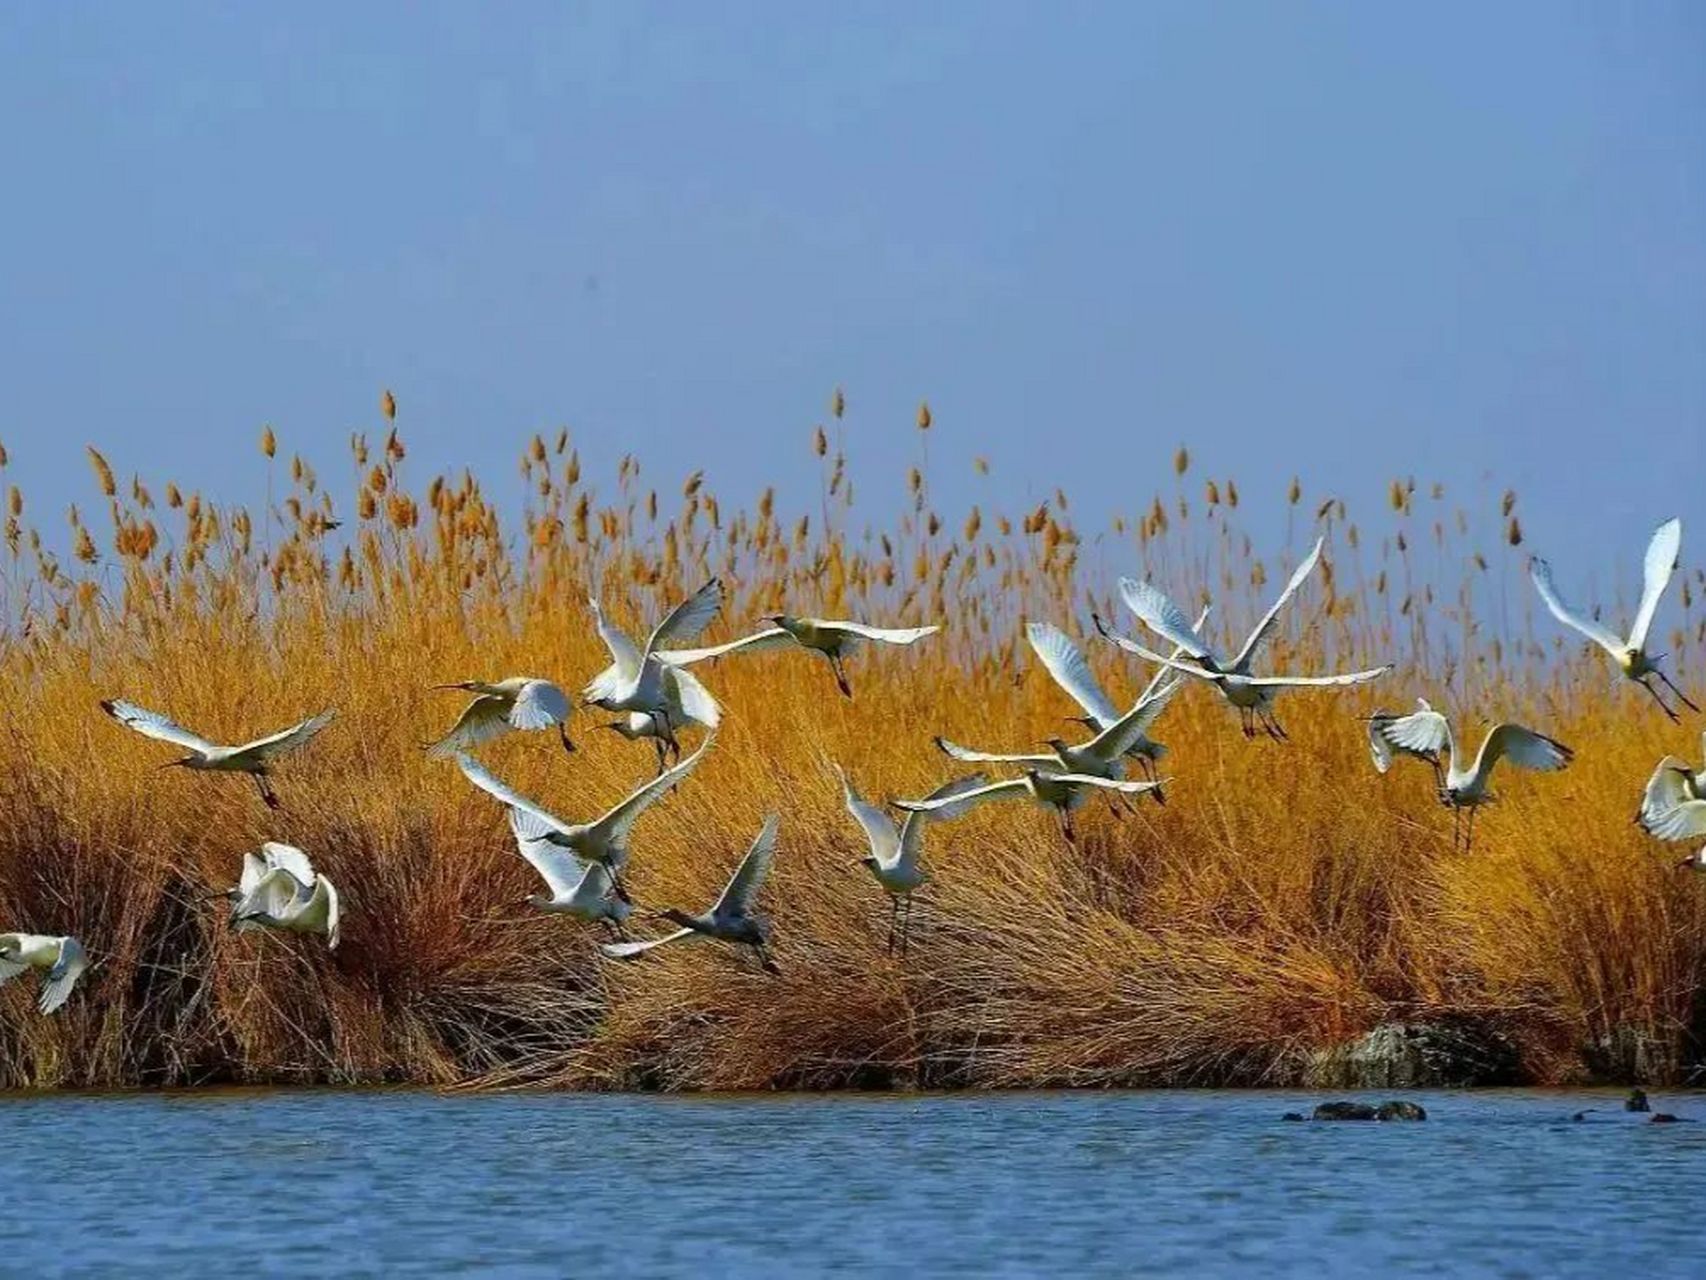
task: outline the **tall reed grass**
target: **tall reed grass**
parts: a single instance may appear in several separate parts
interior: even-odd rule
[[[799,442],[820,459],[820,492],[726,507],[701,471],[656,488],[632,457],[595,488],[566,434],[530,440],[519,462],[526,504],[499,499],[472,476],[412,477],[389,395],[372,440],[356,436],[333,484],[264,435],[265,503],[256,511],[120,475],[92,448],[95,494],[64,535],[34,527],[22,493],[7,486],[0,672],[8,707],[0,743],[0,923],[80,937],[100,963],[59,1017],[35,1016],[24,981],[0,993],[0,1086],[302,1081],[748,1088],[888,1084],[1011,1086],[1294,1081],[1315,1055],[1391,1020],[1471,1019],[1512,1043],[1526,1079],[1681,1079],[1702,1060],[1706,890],[1629,821],[1652,764],[1694,742],[1532,610],[1515,494],[1485,512],[1404,479],[1382,495],[1306,495],[1299,480],[1243,486],[1159,453],[1154,501],[1092,530],[1059,492],[1026,511],[937,511],[926,469],[929,408],[900,445],[869,444],[872,468],[903,460],[904,504],[889,529],[867,529],[855,504],[845,451],[877,431],[848,421],[838,392],[827,424]],[[643,904],[696,907],[711,899],[767,811],[783,814],[782,847],[765,898],[783,974],[773,979],[721,946],[684,947],[627,967],[599,961],[592,929],[525,907],[532,884],[497,807],[420,749],[460,708],[434,681],[530,673],[577,686],[606,662],[585,611],[590,586],[633,627],[715,573],[731,592],[719,637],[776,610],[948,625],[925,645],[858,658],[851,703],[807,654],[727,660],[702,674],[729,710],[718,747],[694,778],[638,827],[629,884]],[[1069,848],[1046,813],[1003,805],[933,829],[908,957],[886,955],[887,899],[853,860],[863,850],[829,765],[837,761],[873,796],[919,795],[953,772],[930,734],[995,746],[1033,744],[1076,711],[1028,654],[1022,622],[1048,618],[1080,636],[1116,701],[1130,698],[1149,675],[1089,633],[1089,609],[1123,618],[1109,591],[1119,573],[1153,576],[1182,598],[1215,600],[1214,626],[1241,632],[1318,532],[1329,559],[1282,623],[1272,661],[1283,669],[1397,661],[1393,675],[1351,696],[1292,694],[1278,707],[1292,742],[1244,741],[1234,716],[1200,688],[1185,692],[1160,722],[1172,803],[1125,818],[1093,805]],[[1425,768],[1373,772],[1359,715],[1423,694],[1476,733],[1491,716],[1521,718],[1580,750],[1564,775],[1504,775],[1469,856],[1456,854]],[[115,695],[161,709],[211,735],[234,741],[335,704],[339,721],[278,774],[284,811],[270,814],[244,781],[155,771],[164,753],[103,718],[97,702]],[[231,933],[211,892],[232,882],[241,852],[270,837],[303,845],[341,888],[347,919],[339,951],[302,937]],[[651,754],[580,717],[573,759],[548,735],[512,735],[486,751],[497,771],[566,815],[591,815],[650,773]],[[1703,643],[1692,570],[1664,612],[1684,678]],[[1276,555],[1243,533],[1246,503],[1284,512],[1289,537]],[[989,467],[936,446],[933,466]]]

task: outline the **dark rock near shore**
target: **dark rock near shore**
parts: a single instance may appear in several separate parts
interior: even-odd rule
[[[1378,1109],[1378,1119],[1382,1121],[1423,1121],[1427,1119],[1427,1113],[1421,1105],[1412,1102],[1399,1100],[1382,1103]]]
[[[1642,1089],[1637,1088],[1632,1090],[1624,1104],[1624,1111],[1645,1113],[1651,1110],[1648,1098]]]
[[[1338,1101],[1319,1104],[1314,1110],[1312,1118],[1318,1121],[1374,1121],[1378,1119],[1378,1111],[1374,1106],[1363,1103],[1347,1101]]]
[[[1302,1069],[1304,1083],[1316,1087],[1370,1089],[1408,1089],[1502,1085],[1520,1083],[1520,1062],[1515,1047],[1500,1033],[1472,1019],[1460,1018],[1426,1022],[1383,1024],[1348,1043],[1313,1054]]]
[[[1650,1123],[1681,1123],[1685,1122],[1681,1118],[1669,1113],[1652,1113]]]
[[[1307,1119],[1302,1113],[1296,1112],[1286,1112],[1281,1117],[1282,1121],[1289,1122],[1303,1122]]]

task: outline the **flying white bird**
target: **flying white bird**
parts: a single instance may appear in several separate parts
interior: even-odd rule
[[[1472,842],[1475,811],[1495,798],[1487,788],[1493,769],[1501,758],[1508,758],[1513,765],[1529,770],[1550,771],[1565,768],[1574,756],[1572,750],[1555,740],[1518,725],[1503,722],[1490,730],[1473,760],[1466,768],[1447,717],[1429,707],[1401,717],[1382,717],[1371,721],[1371,733],[1376,732],[1395,750],[1414,755],[1449,753],[1450,764],[1439,792],[1440,801],[1454,811],[1454,848],[1460,842],[1467,853]],[[1465,810],[1468,815],[1467,830],[1462,830]]]
[[[42,1014],[52,1014],[64,1004],[80,976],[90,967],[83,947],[76,937],[66,936],[57,937],[22,933],[0,933],[0,987],[32,967],[44,971],[38,998],[38,1008]]]
[[[690,641],[698,636],[722,608],[723,590],[720,580],[714,578],[691,597],[674,607],[652,631],[643,650],[606,618],[596,597],[589,600],[598,632],[612,656],[612,664],[595,676],[583,692],[583,700],[604,710],[644,715],[650,721],[650,736],[658,737],[679,759],[680,751],[674,730],[692,721],[713,730],[720,720],[720,708],[694,676],[663,660],[662,647],[672,641]]]
[[[913,893],[931,877],[921,863],[924,829],[934,815],[921,811],[909,812],[899,827],[881,807],[862,798],[843,769],[836,767],[843,786],[845,807],[865,833],[870,850],[857,861],[869,869],[883,889],[890,895],[891,909],[887,949],[890,955],[895,951],[898,925],[900,954],[908,952]],[[980,773],[946,783],[930,794],[928,800],[944,800],[987,785],[987,778]]]
[[[616,895],[614,881],[608,868],[599,862],[585,862],[549,838],[552,828],[532,812],[518,808],[509,809],[510,823],[520,854],[544,879],[549,893],[531,893],[524,901],[542,911],[573,916],[586,921],[602,921],[620,937],[627,938],[624,926],[633,906]]]
[[[192,753],[162,767],[182,767],[196,771],[247,773],[255,779],[263,799],[270,808],[279,808],[279,802],[269,783],[270,767],[281,757],[304,745],[330,723],[336,712],[329,710],[278,733],[238,746],[218,745],[182,727],[160,714],[121,700],[101,701],[102,709],[120,723],[144,736],[176,745]]]
[[[582,859],[600,864],[609,871],[614,892],[625,901],[629,900],[620,875],[629,857],[628,840],[633,825],[642,813],[672,790],[691,773],[712,746],[716,735],[709,733],[694,753],[663,774],[647,782],[591,824],[574,824],[562,821],[508,786],[464,753],[455,757],[464,775],[476,786],[532,820],[527,828],[529,841],[541,841],[567,850]]]
[[[1649,655],[1645,648],[1659,602],[1673,573],[1681,544],[1681,521],[1675,518],[1659,526],[1652,537],[1645,556],[1643,593],[1627,638],[1620,638],[1601,623],[1569,607],[1556,591],[1549,562],[1537,557],[1530,562],[1531,577],[1544,603],[1555,618],[1607,651],[1623,675],[1643,687],[1673,722],[1679,721],[1675,711],[1651,683],[1657,677],[1689,710],[1700,710],[1658,665],[1664,655]]]
[[[1401,747],[1389,741],[1384,732],[1384,727],[1399,718],[1378,708],[1367,719],[1370,753],[1377,771],[1383,774],[1388,772],[1396,755],[1404,755],[1421,760],[1430,765],[1435,775],[1436,788],[1443,788],[1445,784],[1444,766],[1438,750]],[[1432,712],[1431,704],[1424,698],[1417,698],[1417,712]]]
[[[1059,629],[1046,622],[1032,622],[1027,626],[1027,638],[1033,650],[1057,684],[1075,700],[1086,713],[1071,720],[1099,733],[1111,729],[1121,718],[1121,713],[1102,690],[1081,650]],[[1146,727],[1127,750],[1126,756],[1138,762],[1147,777],[1154,778],[1159,761],[1167,750],[1164,745],[1149,738]],[[1169,677],[1165,670],[1157,672],[1138,699],[1140,703],[1154,696]],[[1211,610],[1205,607],[1194,628],[1200,632]],[[1179,657],[1182,651],[1175,648],[1173,658]]]
[[[681,926],[676,932],[649,940],[601,944],[601,951],[612,959],[629,959],[664,945],[694,937],[708,937],[752,948],[766,972],[780,972],[768,950],[770,931],[769,922],[751,910],[774,855],[778,824],[777,816],[769,817],[717,901],[706,912],[690,914],[675,908],[665,908],[658,915]]]
[[[1021,776],[945,797],[895,801],[895,807],[910,812],[926,812],[941,820],[951,820],[986,802],[1027,798],[1056,814],[1067,842],[1077,843],[1070,814],[1085,803],[1088,796],[1098,790],[1138,795],[1157,791],[1164,784],[1159,780],[1136,781],[1110,779],[1091,775],[1053,773],[1026,767]]]
[[[1258,722],[1271,738],[1284,741],[1286,735],[1271,710],[1273,699],[1282,689],[1352,685],[1376,678],[1390,668],[1324,677],[1251,676],[1251,666],[1270,636],[1279,615],[1315,569],[1325,541],[1319,538],[1237,653],[1229,659],[1219,655],[1174,601],[1149,583],[1122,578],[1119,588],[1124,602],[1145,625],[1171,643],[1193,662],[1165,658],[1126,638],[1114,635],[1096,619],[1099,632],[1125,650],[1214,684],[1230,704],[1239,709],[1244,736],[1253,738]]]
[[[467,681],[432,686],[440,690],[462,689],[475,694],[451,729],[427,749],[431,755],[442,757],[465,751],[497,738],[512,729],[528,731],[557,728],[565,751],[572,753],[575,749],[566,725],[572,709],[568,697],[555,683],[535,677],[513,677],[495,682]]]
[[[1113,780],[1125,777],[1125,757],[1146,734],[1183,682],[1182,677],[1174,678],[1146,692],[1133,707],[1088,741],[1074,746],[1057,735],[1044,740],[1050,752],[1031,754],[1005,754],[984,752],[964,747],[941,736],[935,738],[936,745],[949,756],[962,762],[1016,764],[1040,771],[1069,775],[1078,774]],[[1165,803],[1164,794],[1158,786],[1153,793],[1158,802]]]
[[[328,877],[318,874],[301,848],[277,842],[265,842],[258,853],[245,853],[238,886],[221,894],[231,902],[231,928],[239,933],[265,927],[294,932],[326,935],[328,949],[336,948],[340,938],[340,905],[337,890]]]
[[[839,689],[845,697],[853,697],[844,664],[845,657],[865,641],[901,646],[909,645],[940,630],[939,626],[908,628],[883,628],[857,622],[796,617],[779,613],[768,618],[774,625],[770,628],[718,646],[662,653],[658,656],[665,663],[678,667],[743,652],[755,652],[794,645],[825,655],[830,664]]]
[[[1683,841],[1706,838],[1706,769],[1696,770],[1677,756],[1666,756],[1660,762],[1646,786],[1641,807],[1636,820],[1649,834],[1666,841]],[[1702,735],[1702,751],[1706,754],[1706,734]]]

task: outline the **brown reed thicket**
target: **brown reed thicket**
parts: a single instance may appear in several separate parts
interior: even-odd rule
[[[1400,480],[1384,496],[1306,494],[1302,482],[1197,481],[1186,451],[1153,450],[1159,493],[1144,507],[1089,530],[1059,492],[1029,510],[936,511],[919,431],[895,432],[909,455],[902,513],[885,532],[865,529],[853,500],[840,392],[830,427],[799,442],[820,457],[820,493],[789,510],[769,491],[746,511],[723,505],[703,472],[657,487],[629,457],[602,491],[586,478],[566,433],[531,440],[521,459],[526,512],[506,511],[473,476],[412,477],[389,396],[375,438],[355,437],[335,486],[265,432],[266,507],[253,511],[121,476],[92,448],[96,492],[64,533],[41,534],[17,489],[7,487],[0,805],[0,919],[5,927],[78,934],[99,963],[60,1016],[37,1017],[28,980],[0,992],[0,1086],[305,1081],[749,1088],[866,1085],[1041,1086],[1295,1081],[1310,1057],[1390,1020],[1471,1019],[1515,1044],[1526,1079],[1683,1078],[1701,1058],[1706,889],[1629,821],[1654,761],[1694,741],[1531,608],[1514,493],[1486,512]],[[607,661],[586,617],[589,587],[634,628],[715,573],[730,589],[719,637],[779,609],[948,626],[914,650],[861,655],[848,703],[810,655],[783,652],[724,662],[703,673],[729,714],[700,772],[638,827],[629,884],[643,904],[696,907],[712,898],[767,811],[783,813],[781,852],[765,895],[783,975],[768,977],[723,946],[683,947],[626,967],[599,961],[591,928],[523,905],[533,885],[496,806],[420,748],[460,710],[433,682],[530,672],[576,687]],[[1183,598],[1214,598],[1216,625],[1241,634],[1316,532],[1328,536],[1328,560],[1281,624],[1275,668],[1397,662],[1384,682],[1348,695],[1293,693],[1279,704],[1291,743],[1243,740],[1235,716],[1199,687],[1180,696],[1161,722],[1171,803],[1124,818],[1093,804],[1070,848],[1044,812],[1002,805],[934,829],[908,957],[885,955],[888,900],[854,860],[863,849],[829,766],[838,761],[874,797],[922,794],[954,769],[930,744],[933,731],[993,747],[1035,743],[1075,710],[1028,654],[1022,622],[1049,618],[1083,637],[1119,573],[1150,574]],[[1425,768],[1374,774],[1357,715],[1427,694],[1477,736],[1491,715],[1521,718],[1579,748],[1563,775],[1505,774],[1470,855],[1456,854]],[[232,742],[335,704],[337,723],[278,773],[283,812],[267,812],[245,780],[156,771],[170,753],[107,721],[97,703],[118,695]],[[205,897],[233,880],[241,852],[270,837],[303,845],[342,889],[345,942],[227,931],[224,906]],[[596,730],[591,712],[574,723],[582,752],[566,758],[551,735],[512,735],[486,751],[496,769],[564,815],[596,813],[651,770],[650,748]],[[1691,569],[1666,604],[1672,657],[1685,679],[1702,642]],[[1093,638],[1084,645],[1116,699],[1130,698],[1149,674]],[[1240,522],[1249,502],[1288,513],[1283,548],[1253,547]]]

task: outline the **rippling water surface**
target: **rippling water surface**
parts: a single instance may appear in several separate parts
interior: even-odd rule
[[[1325,1274],[1690,1275],[1706,1275],[1706,1123],[1663,1126],[1620,1112],[1621,1095],[1548,1092],[1410,1094],[1430,1109],[1426,1124],[1282,1123],[1279,1116],[1320,1100],[1302,1094],[1193,1092],[904,1096],[665,1097],[306,1091],[0,1098],[0,1272],[7,1274],[200,1274],[255,1269],[271,1274],[419,1274],[478,1269],[517,1275],[936,1275]],[[1655,1106],[1706,1121],[1706,1094],[1654,1096]],[[1578,1124],[1568,1118],[1583,1107],[1605,1108]]]

